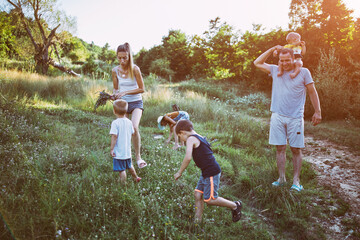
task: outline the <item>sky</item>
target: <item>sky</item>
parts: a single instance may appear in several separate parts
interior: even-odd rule
[[[168,35],[169,30],[180,30],[188,36],[196,35],[201,35],[209,29],[209,21],[214,19],[220,17],[221,22],[225,22],[234,27],[234,29],[243,32],[253,29],[253,24],[260,24],[265,28],[265,33],[278,27],[287,29],[289,21],[288,13],[291,0],[100,0],[58,0],[58,4],[60,9],[64,10],[66,14],[76,18],[77,22],[77,29],[74,35],[89,43],[93,42],[97,45],[102,47],[108,42],[111,49],[116,50],[117,46],[126,42],[130,43],[133,53],[137,53],[142,48],[149,49],[156,45],[160,45],[163,37]],[[354,10],[353,17],[360,17],[360,0],[342,0],[348,8]]]

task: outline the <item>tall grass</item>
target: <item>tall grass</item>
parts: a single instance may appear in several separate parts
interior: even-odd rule
[[[20,71],[25,73],[28,72],[35,72],[35,61],[32,59],[28,59],[27,61],[23,61],[8,59],[0,59],[0,69],[8,69]]]
[[[43,97],[30,84],[49,86],[48,82],[59,80],[35,78],[27,82],[32,90],[26,97],[14,92],[3,92],[12,84],[17,87],[17,78],[1,80],[0,114],[1,172],[0,211],[13,235],[18,239],[210,239],[326,239],[326,230],[319,224],[345,205],[332,196],[330,191],[316,185],[316,176],[309,164],[304,163],[301,181],[307,190],[299,194],[289,192],[288,188],[273,189],[270,184],[277,176],[274,150],[267,145],[268,126],[245,111],[237,111],[233,105],[219,99],[209,98],[205,93],[183,88],[181,92],[176,86],[170,88],[154,78],[145,80],[147,91],[144,95],[145,109],[140,128],[142,139],[142,156],[150,165],[143,169],[136,168],[142,181],[136,185],[129,176],[126,187],[120,185],[117,174],[112,172],[112,162],[109,152],[109,126],[113,118],[110,104],[100,108],[96,113],[92,112],[94,91],[112,88],[106,83],[97,85],[85,80],[74,81],[84,95],[69,93],[62,102],[58,94]],[[175,151],[161,140],[153,138],[155,134],[167,135],[168,131],[162,132],[156,128],[156,117],[170,110],[173,103],[177,103],[183,110],[188,111],[197,131],[208,138],[222,169],[222,181],[219,192],[220,196],[233,200],[241,199],[244,203],[244,214],[240,223],[232,224],[230,211],[224,208],[206,207],[204,213],[204,224],[193,223],[194,209],[193,190],[200,173],[194,164],[190,165],[179,181],[174,181],[173,176],[182,162],[185,150]],[[359,230],[356,224],[357,219],[347,219],[344,234],[359,237]],[[292,166],[287,164],[287,177],[292,178]]]
[[[235,110],[245,112],[248,114],[259,117],[265,117],[269,116],[270,102],[269,98],[263,93],[258,92],[254,93],[249,92],[249,87],[244,83],[227,83],[229,82],[222,83],[216,80],[212,85],[210,81],[204,82],[196,82],[195,80],[191,80],[186,82],[182,82],[179,86],[179,90],[192,90],[196,92],[204,94],[207,98],[211,98],[225,102],[233,107]]]

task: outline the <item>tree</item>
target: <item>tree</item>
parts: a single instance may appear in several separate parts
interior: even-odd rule
[[[175,73],[174,78],[177,80],[181,80],[185,79],[185,77],[191,73],[191,69],[189,61],[190,54],[191,52],[189,46],[188,40],[185,34],[179,30],[170,30],[168,35],[162,39],[164,49],[166,57],[170,62],[170,69]]]
[[[238,69],[241,68],[242,59],[240,54],[238,54],[238,50],[239,38],[238,34],[233,32],[234,28],[226,23],[227,22],[221,23],[219,16],[213,20],[210,20],[210,26],[209,31],[205,31],[206,47],[206,58],[210,67],[208,73],[208,77],[218,79],[233,77],[238,74]]]
[[[151,73],[155,73],[156,75],[161,77],[165,79],[170,79],[174,76],[174,72],[170,69],[170,62],[168,59],[164,58],[160,58],[153,61],[151,63],[150,69],[149,69]]]
[[[324,37],[326,45],[332,48],[342,49],[346,50],[349,48],[348,41],[351,37],[354,30],[354,23],[353,19],[351,15],[353,11],[352,10],[348,10],[342,0],[323,0],[321,7],[322,9],[322,18],[321,27]]]
[[[158,59],[166,59],[168,60],[166,56],[165,57],[164,47],[160,45],[156,46],[155,46],[148,50],[144,49],[144,48],[139,51],[134,58],[134,62],[140,67],[142,73],[146,75],[150,74],[152,70],[150,70],[152,62]]]
[[[350,46],[347,44],[355,29],[354,26],[354,21],[352,16],[353,10],[348,10],[342,0],[309,0],[305,1],[301,0],[292,0],[289,15],[291,20],[290,27],[292,29],[303,29],[303,32],[309,32],[308,36],[320,36],[323,44],[326,49],[336,48],[345,50]]]
[[[274,46],[279,45],[285,45],[285,40],[287,33],[280,28],[279,29],[275,29],[265,34],[261,33],[264,29],[261,24],[253,24],[253,31],[247,31],[241,36],[241,40],[239,45],[240,53],[243,58],[241,72],[239,73],[242,78],[248,82],[251,87],[260,90],[268,92],[271,90],[271,81],[261,72],[257,70],[253,63],[255,59],[268,49]],[[270,56],[266,63],[277,64],[279,58]]]
[[[73,27],[75,23],[75,20],[65,15],[65,13],[57,9],[56,8],[56,0],[6,0],[13,7],[13,11],[20,17],[22,25],[31,41],[34,48],[34,59],[36,63],[36,69],[38,73],[46,74],[50,65],[51,65],[73,76],[78,76],[78,74],[54,61],[49,53],[49,50],[52,46],[56,51],[56,32],[63,23],[63,28],[68,27]]]
[[[15,44],[15,37],[13,32],[14,32],[15,27],[10,24],[10,19],[5,12],[0,12],[0,58],[8,57],[12,57],[16,55],[17,55],[17,50]]]
[[[82,62],[86,61],[87,58],[90,57],[91,53],[84,45],[82,41],[79,38],[75,37],[68,37],[63,41],[61,42],[60,46],[62,51],[61,56],[62,58],[65,57],[70,59],[73,63],[76,62]]]
[[[290,11],[289,15],[291,20],[290,28],[298,32],[302,35],[302,39],[305,40],[308,50],[304,58],[304,62],[313,69],[319,64],[320,55],[322,50],[329,52],[332,48],[336,48],[336,54],[339,55],[340,62],[345,63],[347,62],[346,58],[351,47],[350,41],[355,30],[353,19],[351,15],[352,11],[347,9],[342,0],[292,0],[290,7]]]
[[[322,0],[292,0],[290,6],[290,10],[289,14],[290,20],[289,28],[292,29],[302,28],[307,29],[311,28],[315,26],[319,23],[319,15],[321,11],[321,4]]]
[[[189,62],[191,67],[191,76],[194,77],[200,78],[202,77],[206,77],[207,69],[209,68],[209,64],[206,57],[206,53],[207,49],[206,44],[206,40],[198,35],[194,35],[191,40],[190,43],[190,48],[192,51]]]
[[[109,50],[110,46],[107,42],[101,50],[101,53],[100,53],[98,58],[101,60],[110,64],[114,62],[116,59],[116,52],[113,50]]]
[[[351,46],[351,50],[349,54],[349,61],[350,65],[349,65],[348,69],[351,74],[351,81],[354,86],[359,86],[360,88],[360,40],[359,42],[360,36],[360,18],[357,18],[357,19],[355,23],[355,31],[354,31],[352,40],[350,42]]]

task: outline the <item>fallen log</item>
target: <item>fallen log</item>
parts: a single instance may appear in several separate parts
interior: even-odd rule
[[[52,59],[49,60],[50,65],[51,65],[56,68],[72,76],[79,77],[81,77],[81,75],[73,71],[73,70],[66,67],[56,62]]]

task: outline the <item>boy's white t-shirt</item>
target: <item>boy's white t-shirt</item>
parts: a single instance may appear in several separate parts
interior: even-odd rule
[[[125,118],[118,118],[112,122],[110,132],[110,134],[117,135],[117,141],[114,148],[115,157],[113,158],[118,159],[123,159],[123,160],[131,158],[131,139],[132,135],[134,132],[133,124],[132,123],[128,118],[124,117]]]

